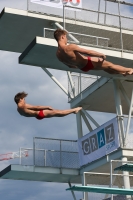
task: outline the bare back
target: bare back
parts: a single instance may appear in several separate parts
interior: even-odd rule
[[[87,59],[88,60],[86,56],[83,55],[77,51],[74,50],[74,46],[76,45],[71,44],[69,45],[59,45],[57,51],[56,55],[58,59],[66,65],[72,68],[80,68],[80,69],[84,67],[87,63]]]

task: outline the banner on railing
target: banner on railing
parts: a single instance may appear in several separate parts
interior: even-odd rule
[[[89,133],[83,137],[78,140],[79,154],[80,162],[80,166],[82,166],[100,158],[110,153],[115,150],[120,146],[119,142],[118,131],[118,127],[117,120],[118,119],[114,118],[96,129],[90,133]]]
[[[66,5],[71,6],[77,8],[82,8],[82,0],[30,0],[31,3],[35,3],[47,6],[58,8],[62,8],[63,10],[63,4]],[[69,8],[65,7],[67,8],[65,9],[71,9]]]

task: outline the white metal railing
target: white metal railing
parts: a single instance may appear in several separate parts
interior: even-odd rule
[[[86,75],[79,73],[71,73],[72,80],[75,88],[75,96],[79,95],[80,94],[87,88],[93,84],[101,78],[100,76]],[[71,95],[72,92],[71,87],[69,81],[68,83],[68,90]],[[69,100],[71,100],[70,98]]]
[[[101,41],[101,39],[105,41],[106,43],[107,48],[108,46],[108,41],[111,39],[102,37],[90,35],[77,33],[73,32],[69,32],[69,34],[77,36],[82,36],[91,38],[95,39],[96,43],[95,41],[96,46],[99,46],[99,38]],[[52,31],[53,32],[57,29],[44,28],[44,37],[46,37],[46,31]],[[88,43],[83,43],[79,41],[79,42],[74,41],[74,43],[80,44],[84,45],[82,44],[86,44]]]

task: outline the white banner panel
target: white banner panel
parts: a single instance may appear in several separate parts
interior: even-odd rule
[[[58,8],[62,8],[63,10],[63,3],[65,5],[72,6],[76,8],[82,8],[82,0],[30,0],[30,2],[39,4],[52,7]],[[66,7],[66,9],[70,9],[68,8]]]
[[[100,158],[110,153],[115,150],[120,146],[119,142],[118,131],[118,127],[117,120],[118,119],[114,118],[96,129],[78,140],[79,154],[80,162],[80,166],[82,166]]]

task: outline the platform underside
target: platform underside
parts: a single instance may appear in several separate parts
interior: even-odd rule
[[[81,183],[81,177],[79,174],[79,170],[75,169],[62,169],[61,172],[59,168],[37,167],[31,166],[14,165],[10,165],[2,171],[0,173],[0,178],[3,179],[23,180],[32,181],[36,181],[51,182],[68,183],[68,182],[75,183]]]
[[[37,66],[45,68],[48,68],[61,70],[75,72],[80,72],[84,73],[81,70],[77,69],[70,68],[65,65],[58,60],[56,56],[57,47],[57,43],[55,40],[46,38],[38,37],[36,37],[19,57],[19,63],[28,65]],[[117,51],[106,50],[104,49],[99,49],[99,51],[105,53],[107,56],[107,60],[116,64],[117,64],[130,67],[131,68],[133,68],[133,58],[132,54],[128,53],[123,54],[130,59],[124,58],[119,58],[121,57],[121,53]],[[102,76],[112,78],[126,79],[121,75],[115,75],[109,74],[102,70],[91,70],[85,74],[89,74],[98,76]],[[97,51],[97,48],[91,48],[87,46],[81,46],[82,48],[91,49]],[[133,80],[133,75],[129,76],[129,75],[125,78],[128,80]]]
[[[70,101],[72,107],[76,107],[82,105],[84,109],[92,111],[103,112],[112,113],[116,113],[115,99],[114,92],[114,87],[112,79],[108,79],[103,77],[94,83],[85,90],[82,93],[82,100],[80,94],[73,100]],[[129,99],[131,98],[131,95],[133,87],[133,82],[128,80],[122,80],[121,83]],[[129,107],[122,93],[120,91],[123,114],[125,114],[125,115],[129,114]]]
[[[126,149],[119,148],[119,149],[113,152],[108,155],[103,157],[88,164],[81,168],[80,171],[81,175],[84,172],[92,172],[105,173],[109,173],[110,175],[110,160],[121,160],[122,157],[127,157],[128,161],[132,161],[133,159],[133,151],[132,149],[128,149],[124,148]],[[115,165],[113,165],[113,169],[119,166],[120,165],[119,163],[115,163]],[[117,173],[116,170],[115,173]],[[105,180],[104,180],[105,182],[107,181]],[[124,172],[119,172],[122,173]],[[133,179],[132,180],[133,182]],[[93,180],[92,181],[93,183]],[[101,181],[102,183],[102,180]]]

